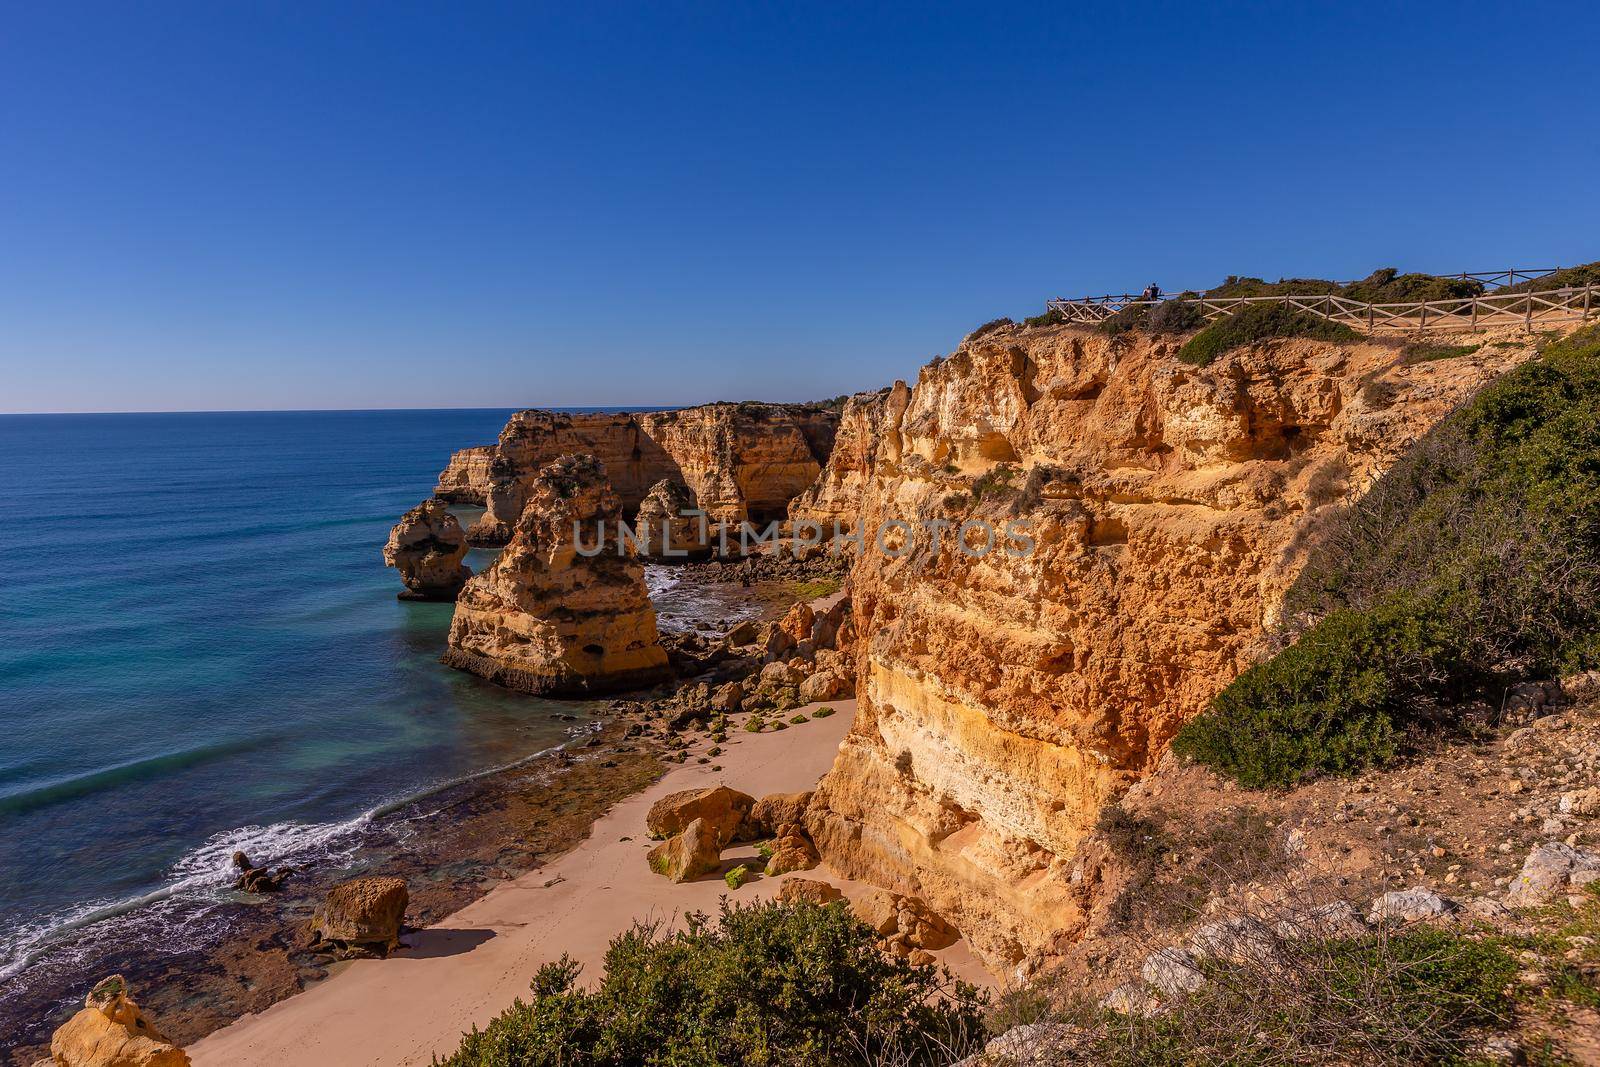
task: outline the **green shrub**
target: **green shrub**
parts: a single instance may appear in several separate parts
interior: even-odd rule
[[[833,715],[837,710],[830,706],[823,706],[816,709],[812,714],[812,718],[825,718]]]
[[[1462,1063],[1482,1033],[1511,1029],[1513,1007],[1508,992],[1518,969],[1512,957],[1495,945],[1452,932],[1423,928],[1398,936],[1376,936],[1283,945],[1284,958],[1258,964],[1203,966],[1211,980],[1192,995],[1164,999],[1163,1012],[1149,1016],[1113,1014],[1080,1005],[1070,1022],[1080,1034],[1061,1061],[1123,1065],[1168,1064],[1303,1064],[1350,1063],[1385,1065]]]
[[[1064,315],[1053,309],[1047,309],[1043,314],[1023,319],[1024,326],[1037,327],[1057,324],[1065,321]]]
[[[1401,350],[1402,363],[1412,364],[1460,357],[1479,351],[1483,343],[1454,345],[1428,341],[1424,339],[1409,341]]]
[[[1337,282],[1321,279],[1282,279],[1275,283],[1269,283],[1260,278],[1229,275],[1222,284],[1207,291],[1206,296],[1219,298],[1303,295],[1339,294],[1343,287]]]
[[[1360,336],[1348,327],[1281,304],[1252,304],[1212,322],[1182,346],[1177,354],[1180,361],[1198,366],[1205,366],[1224,353],[1253,342],[1270,338],[1305,337],[1334,341],[1355,340]]]
[[[1197,294],[1185,293],[1178,298],[1166,301],[1151,308],[1144,327],[1153,335],[1176,335],[1203,328],[1206,324],[1205,317],[1198,303],[1190,302]]]
[[[797,713],[788,720],[789,724],[794,725],[798,725],[803,724],[809,721],[808,716],[803,713]]]
[[[969,334],[967,340],[971,341],[1006,326],[1014,325],[1013,320],[1007,317],[1001,317],[983,324]]]
[[[1144,329],[1152,309],[1152,305],[1140,303],[1133,303],[1122,308],[1097,324],[1095,328],[1098,332],[1111,336],[1118,336],[1136,330]]]
[[[1396,303],[1464,299],[1483,294],[1485,288],[1482,283],[1474,280],[1436,276],[1418,273],[1400,274],[1396,268],[1381,268],[1367,278],[1343,287],[1340,294],[1350,299],[1372,303]]]
[[[878,951],[874,932],[840,906],[803,903],[731,905],[724,901],[719,922],[712,927],[703,915],[693,916],[688,931],[667,934],[659,924],[637,924],[610,943],[600,986],[592,991],[577,988],[578,967],[565,957],[538,970],[531,985],[532,1000],[520,1000],[481,1030],[474,1028],[445,1063],[455,1067],[569,1067],[576,1065],[765,1065],[790,1067],[899,1062],[945,1062],[948,1054],[963,1055],[981,1038],[984,997],[974,988],[930,967],[916,968]]]
[[[1352,772],[1393,757],[1410,727],[1451,724],[1450,708],[1464,698],[1481,695],[1494,704],[1513,681],[1600,666],[1600,389],[1600,330],[1593,329],[1548,346],[1540,356],[1491,384],[1424,436],[1362,499],[1323,528],[1302,572],[1285,597],[1286,637],[1299,637],[1279,654],[1239,675],[1174,741],[1178,751],[1252,786],[1287,785],[1318,772]]]
[[[1495,292],[1499,294],[1511,294],[1529,292],[1544,292],[1569,287],[1582,287],[1592,285],[1600,285],[1600,261],[1594,262],[1560,270],[1548,275],[1501,288]]]
[[[749,879],[750,873],[749,869],[741,864],[724,873],[725,882],[730,890],[737,890]]]

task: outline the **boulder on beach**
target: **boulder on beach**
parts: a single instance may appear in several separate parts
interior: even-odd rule
[[[811,790],[800,792],[772,794],[763,797],[755,803],[750,812],[747,825],[750,833],[755,836],[776,836],[784,824],[800,824],[813,794]]]
[[[439,500],[428,500],[405,513],[393,528],[383,551],[385,564],[397,569],[405,587],[398,597],[408,600],[454,601],[472,572],[462,563],[468,548],[464,531],[445,503]]]
[[[787,823],[780,828],[773,842],[772,854],[764,871],[769,877],[802,870],[809,870],[819,865],[820,859],[813,844],[797,824]]]
[[[725,786],[679,791],[662,798],[652,805],[646,817],[647,830],[653,838],[667,838],[684,831],[692,821],[703,820],[717,833],[719,847],[735,839],[755,803],[754,798]]]
[[[705,819],[695,818],[679,833],[652,849],[646,858],[650,869],[676,883],[688,881],[715,870],[720,862],[720,853],[723,842],[717,829]]]
[[[843,899],[842,893],[831,884],[820,880],[808,878],[791,878],[783,882],[778,893],[778,900],[783,903],[791,903],[799,901],[822,905]]]
[[[404,879],[394,877],[361,877],[334,885],[311,919],[312,947],[328,947],[342,954],[362,955],[369,953],[384,955],[399,944],[400,926],[410,897]]]
[[[86,997],[84,1007],[54,1032],[51,1043],[51,1061],[58,1067],[188,1067],[190,1060],[187,1054],[160,1034],[131,998],[126,982],[120,975],[113,975],[96,984]]]

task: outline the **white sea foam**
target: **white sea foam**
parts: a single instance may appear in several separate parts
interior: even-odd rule
[[[42,957],[115,918],[145,926],[139,937],[150,942],[180,943],[187,948],[200,947],[211,933],[221,933],[207,918],[232,887],[237,874],[232,858],[235,852],[243,852],[257,865],[336,868],[349,862],[363,843],[362,832],[378,818],[448,789],[524,765],[567,747],[564,742],[510,762],[440,782],[380,804],[347,821],[314,823],[285,822],[243,826],[215,834],[179,859],[168,871],[163,885],[153,890],[118,899],[103,899],[78,905],[8,930],[0,941],[0,984],[18,975]],[[593,732],[600,724],[588,723],[576,726],[569,732],[577,737]],[[127,938],[130,932],[118,922],[115,937]],[[435,813],[418,813],[422,820]]]

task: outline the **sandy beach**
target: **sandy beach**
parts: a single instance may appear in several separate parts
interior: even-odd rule
[[[463,1031],[486,1022],[524,993],[537,967],[566,953],[584,966],[586,979],[598,978],[607,943],[637,918],[656,916],[672,920],[695,909],[714,913],[728,886],[716,875],[678,886],[647,871],[644,814],[658,798],[679,790],[723,783],[756,796],[811,788],[827,770],[854,714],[854,701],[835,701],[838,714],[774,733],[731,735],[718,759],[719,771],[692,762],[675,768],[654,785],[614,805],[582,844],[548,864],[503,885],[439,923],[406,936],[407,947],[385,960],[357,961],[312,988],[212,1034],[188,1050],[197,1067],[277,1067],[282,1064],[375,1065],[425,1064],[454,1050]],[[962,942],[936,955],[959,975],[974,981],[990,981]],[[775,895],[783,879],[759,879],[737,890],[736,899],[747,901]],[[759,867],[753,843],[733,846],[724,853],[724,869],[743,861]],[[787,877],[826,877],[850,896],[864,889],[819,870]]]

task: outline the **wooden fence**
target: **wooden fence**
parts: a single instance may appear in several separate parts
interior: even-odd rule
[[[1515,270],[1452,275],[1448,277],[1482,281],[1490,290],[1479,296],[1439,300],[1396,303],[1370,303],[1330,294],[1286,295],[1239,297],[1183,296],[1168,298],[1197,305],[1208,322],[1239,311],[1252,304],[1279,304],[1368,332],[1388,331],[1469,330],[1500,326],[1532,327],[1590,320],[1592,315],[1600,316],[1600,285],[1574,286],[1529,293],[1500,293],[1493,290],[1550,274],[1553,270]],[[1145,299],[1142,295],[1124,294],[1048,301],[1046,306],[1073,323],[1096,324],[1133,305],[1154,305],[1166,301]]]

